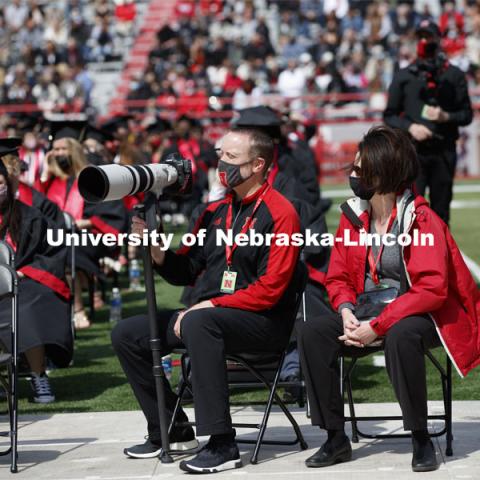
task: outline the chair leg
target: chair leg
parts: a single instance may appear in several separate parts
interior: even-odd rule
[[[178,415],[178,411],[180,410],[182,398],[186,388],[186,383],[184,380],[180,386],[177,399],[172,417],[169,427],[168,432],[170,436],[171,433],[174,425]]]
[[[298,425],[283,401],[276,392],[279,380],[281,368],[278,368],[273,382],[269,387],[270,389],[269,397],[262,421],[260,425],[259,432],[251,460],[252,465],[258,463],[258,455],[266,429],[273,402],[275,400],[292,425],[296,435],[297,441],[300,445],[302,450],[309,448],[305,441]],[[279,365],[280,367],[283,363],[283,357]]]
[[[92,277],[88,279],[88,295],[89,299],[90,315],[90,320],[93,322],[95,318],[94,298],[95,290],[95,279],[96,278]]]
[[[352,430],[352,443],[358,443],[359,441],[357,424],[354,405],[352,389],[350,373],[352,368],[350,368],[345,377],[345,383],[347,394],[349,406],[350,415]]]
[[[258,456],[263,438],[265,433],[266,428],[274,398],[278,382],[280,370],[278,370],[273,383],[270,390],[267,405],[261,422],[259,431],[253,454],[250,461],[252,464],[256,464],[258,461]]]
[[[453,439],[452,426],[452,364],[450,359],[447,355],[447,385],[446,412],[446,452],[446,456],[452,456],[453,454],[452,443]]]
[[[290,422],[295,432],[297,439],[297,443],[299,443],[302,450],[308,449],[308,445],[304,439],[299,426],[295,419],[285,405],[282,399],[275,393],[275,400],[278,405],[281,409]]]

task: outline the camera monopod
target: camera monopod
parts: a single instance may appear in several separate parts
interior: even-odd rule
[[[142,249],[144,268],[144,276],[147,304],[147,312],[149,321],[150,333],[150,346],[152,351],[153,363],[153,373],[157,398],[158,411],[160,426],[162,447],[159,456],[161,463],[172,463],[173,460],[169,453],[170,447],[168,432],[168,424],[166,416],[165,403],[165,390],[164,382],[165,375],[162,364],[161,345],[158,322],[157,324],[157,310],[154,277],[150,245],[143,244]],[[145,196],[145,202],[134,207],[138,215],[146,221],[148,231],[151,232],[157,229],[157,211],[158,199],[154,193],[148,192]]]
[[[191,193],[192,183],[192,168],[190,160],[181,158],[178,154],[171,154],[159,164],[155,164],[128,166],[119,165],[89,166],[82,170],[79,176],[78,183],[79,190],[83,198],[88,202],[96,203],[121,199],[126,196],[144,192],[145,196],[144,204],[135,206],[137,212],[146,222],[149,233],[157,229],[157,208],[160,197],[165,194],[170,195],[183,195]],[[142,245],[147,308],[150,330],[150,343],[153,360],[153,373],[157,398],[162,447],[159,456],[162,463],[174,462],[169,454],[170,448],[165,406],[164,373],[161,354],[161,343],[156,315],[156,303],[155,288],[150,243]]]

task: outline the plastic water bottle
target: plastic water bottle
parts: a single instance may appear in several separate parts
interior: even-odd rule
[[[172,368],[173,370],[172,363],[172,359],[170,355],[168,355],[162,358],[162,365],[165,375],[165,376],[169,381],[172,375]]]
[[[111,303],[110,312],[110,322],[113,327],[117,322],[121,320],[122,312],[122,301],[120,292],[118,288],[113,288],[112,291]]]
[[[139,263],[137,259],[133,259],[130,264],[129,273],[130,286],[130,290],[134,291],[138,291],[143,289],[142,288],[140,280],[140,270]]]

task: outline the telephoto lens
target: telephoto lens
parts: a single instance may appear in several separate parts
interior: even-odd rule
[[[176,154],[171,154],[162,163],[130,166],[115,165],[95,166],[88,166],[79,174],[78,185],[80,193],[87,202],[96,203],[121,199],[126,196],[142,192],[152,191],[158,196],[164,193],[171,195],[185,195],[191,193],[192,181],[192,170],[190,161],[182,158]]]

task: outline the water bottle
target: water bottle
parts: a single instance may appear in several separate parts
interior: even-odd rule
[[[135,291],[143,290],[140,281],[140,270],[139,263],[137,259],[133,259],[130,264],[129,273],[130,286],[130,290]]]
[[[122,301],[120,292],[118,288],[113,288],[112,291],[111,301],[110,314],[110,322],[113,327],[117,322],[121,320],[122,312]]]
[[[165,376],[169,381],[172,375],[172,359],[170,355],[168,355],[162,358],[162,365],[165,375]]]

